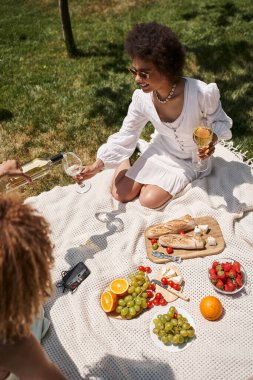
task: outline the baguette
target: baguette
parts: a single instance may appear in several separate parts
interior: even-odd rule
[[[147,229],[146,234],[148,239],[157,238],[164,235],[171,234],[176,234],[180,232],[180,231],[184,231],[184,232],[192,230],[195,228],[196,224],[193,218],[189,215],[187,215],[183,216],[183,217],[163,223],[154,225]]]
[[[160,244],[165,247],[171,247],[176,249],[197,250],[204,249],[205,247],[205,239],[202,238],[197,236],[193,237],[193,236],[177,234],[169,234],[159,237],[159,244]]]

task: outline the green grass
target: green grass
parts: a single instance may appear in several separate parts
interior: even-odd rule
[[[221,90],[223,108],[234,120],[233,135],[233,143],[241,145],[242,150],[248,151],[248,157],[253,157],[253,0],[226,1],[222,0],[124,0],[73,0],[69,1],[73,31],[78,49],[82,50],[82,56],[76,59],[68,59],[62,35],[58,9],[58,2],[54,0],[3,0],[0,5],[1,18],[0,23],[0,134],[1,148],[0,159],[17,158],[22,162],[26,162],[35,157],[47,158],[60,151],[75,151],[87,163],[94,161],[97,148],[104,142],[110,134],[118,130],[126,113],[135,86],[126,69],[129,61],[123,50],[124,37],[134,23],[154,20],[170,26],[177,33],[187,50],[187,66],[184,74],[210,82],[216,82]],[[34,183],[29,189],[23,190],[24,196],[35,195],[54,186],[67,184],[71,181],[58,165],[50,175]],[[148,138],[153,127],[149,125],[143,133],[143,138]]]

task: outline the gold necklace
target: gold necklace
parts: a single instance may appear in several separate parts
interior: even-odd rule
[[[163,104],[167,103],[172,97],[174,94],[177,84],[175,83],[174,83],[167,97],[163,100],[159,97],[158,93],[155,89],[154,92],[158,101],[159,102]]]

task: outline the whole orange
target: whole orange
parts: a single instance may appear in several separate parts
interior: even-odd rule
[[[201,313],[205,319],[213,321],[214,320],[216,320],[221,316],[223,309],[222,305],[219,299],[213,296],[208,296],[204,298],[203,298],[200,303],[200,309]]]

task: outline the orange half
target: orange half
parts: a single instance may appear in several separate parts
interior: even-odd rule
[[[117,295],[113,293],[110,291],[105,291],[102,293],[101,300],[101,306],[103,310],[107,313],[114,311],[116,307],[117,303]]]
[[[116,279],[111,282],[109,287],[111,292],[117,295],[123,295],[127,292],[129,285],[128,281],[126,279],[122,278],[118,279]]]

